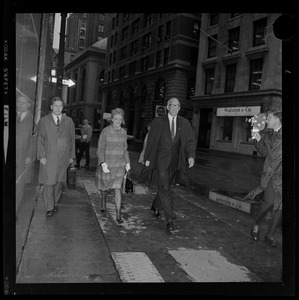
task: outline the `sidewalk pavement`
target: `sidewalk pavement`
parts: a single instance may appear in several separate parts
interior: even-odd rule
[[[96,149],[92,148],[90,170],[80,169],[77,173],[77,188],[73,190],[65,188],[59,206],[59,212],[50,218],[46,218],[42,197],[37,202],[17,277],[17,283],[107,283],[130,282],[220,282],[254,282],[259,281],[280,283],[282,276],[282,240],[281,229],[277,230],[276,237],[279,243],[277,248],[272,248],[266,245],[263,239],[266,223],[262,227],[260,241],[254,242],[249,235],[252,219],[250,215],[212,201],[205,196],[179,186],[174,188],[176,218],[174,231],[169,233],[165,229],[166,224],[164,214],[159,218],[154,217],[150,209],[156,191],[155,187],[148,189],[136,182],[140,167],[137,161],[139,154],[135,152],[130,152],[132,171],[135,189],[134,194],[124,194],[122,212],[124,224],[116,224],[113,193],[109,193],[106,214],[100,213],[100,198],[94,182],[96,159],[95,155]],[[87,285],[87,291],[99,293],[116,293],[130,289],[131,287],[121,285],[114,289],[109,286]],[[219,294],[223,289],[212,290],[201,286],[193,286],[193,293]],[[220,164],[221,160],[214,157],[209,159],[205,157],[208,164]],[[64,292],[68,287],[62,285],[55,286],[54,292]],[[141,293],[159,293],[160,289],[143,289]],[[22,285],[30,293],[39,285]],[[52,286],[46,285],[42,291],[46,293],[53,293]],[[172,286],[171,292],[181,294],[180,288]],[[83,286],[71,285],[73,293]],[[196,170],[195,174],[204,179],[204,174]],[[247,187],[232,186],[236,189],[245,191]],[[241,294],[246,294],[246,288],[242,289]],[[257,294],[262,294],[266,291],[260,290]],[[214,181],[221,186],[221,181]],[[249,293],[254,294],[251,287]],[[235,294],[232,289],[229,294]],[[243,178],[250,178],[249,174]],[[213,180],[206,183],[212,184]]]

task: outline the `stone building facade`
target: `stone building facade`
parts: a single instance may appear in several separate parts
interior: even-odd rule
[[[197,70],[195,96],[191,98],[193,102],[193,114],[192,123],[198,147],[248,154],[252,154],[256,150],[250,141],[251,133],[250,123],[246,121],[254,115],[272,109],[282,109],[282,42],[273,35],[273,23],[282,14],[274,13],[249,13],[245,14],[237,13],[202,13],[201,30]]]
[[[180,100],[182,107],[180,113],[191,120],[192,116],[192,104],[190,97],[194,95],[199,41],[200,14],[182,13],[126,13],[122,14],[112,14],[107,46],[105,74],[102,98],[102,113],[110,113],[112,108],[120,107],[125,110],[125,120],[128,133],[138,139],[143,139],[144,129],[157,114],[157,107],[163,112],[163,108],[171,97],[176,97]],[[105,123],[103,119],[103,127]]]

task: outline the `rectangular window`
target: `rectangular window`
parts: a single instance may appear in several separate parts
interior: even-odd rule
[[[121,66],[123,67],[120,67],[119,71],[119,75],[120,79],[123,79],[125,76],[125,66]]]
[[[230,30],[229,31],[229,35],[228,48],[232,50],[232,52],[238,51],[239,49],[239,39],[240,27],[237,27]]]
[[[142,58],[141,63],[141,71],[144,72],[142,71],[147,71],[149,66],[149,56],[145,56],[147,57]]]
[[[129,54],[133,55],[137,53],[138,49],[138,40],[136,40],[132,42],[131,45],[131,53]]]
[[[211,94],[213,89],[214,77],[214,68],[210,68],[212,69],[206,69],[205,72],[205,94]]]
[[[152,40],[152,38],[151,33],[148,34],[143,37],[143,49],[146,49],[150,47]]]
[[[128,26],[126,26],[122,31],[122,40],[123,42],[126,38],[127,40],[128,34]]]
[[[265,31],[267,24],[267,18],[264,18],[253,22],[253,43],[252,45],[253,47],[265,44]]]
[[[114,51],[113,54],[113,63],[117,62],[116,61],[116,51]]]
[[[210,26],[211,26],[215,25],[219,23],[219,13],[210,13]]]
[[[113,83],[114,79],[115,70],[112,70],[112,75],[111,80]]]
[[[195,79],[193,78],[189,78],[187,84],[187,100],[190,100],[192,96],[196,95],[195,94]]]
[[[220,132],[220,139],[226,141],[230,141],[231,143],[232,139],[233,123],[233,117],[223,117],[221,118],[222,124]]]
[[[169,21],[166,23],[166,27],[165,40],[168,40],[170,38],[171,34],[171,21]]]
[[[158,32],[157,41],[158,43],[162,41],[163,37],[163,25],[162,25],[158,27]]]
[[[144,26],[145,28],[151,25],[153,21],[153,17],[151,13],[145,13]]]
[[[140,19],[138,19],[134,21],[132,25],[132,34],[136,34],[139,30],[140,24]]]
[[[249,86],[249,90],[256,90],[260,89],[262,78],[262,72],[263,62],[263,58],[261,58],[257,59],[251,60],[250,65],[250,73]]]
[[[118,33],[118,32],[115,33],[114,44],[115,46],[117,43]]]
[[[200,23],[198,22],[194,22],[193,25],[192,37],[195,39],[199,39],[200,32],[199,28],[200,30]]]
[[[134,75],[136,71],[136,62],[131,62],[129,65],[129,75]]]
[[[236,64],[226,65],[226,70],[225,87],[225,92],[233,92],[234,90],[236,74]]]
[[[156,68],[160,66],[161,62],[161,51],[157,51],[156,54]]]
[[[215,57],[216,55],[217,42],[214,40],[217,40],[217,35],[213,35],[211,39],[209,36],[208,41],[208,58]]]
[[[79,41],[79,48],[84,48],[84,39],[80,38]]]
[[[104,31],[104,25],[100,24],[98,26],[98,32],[99,32],[103,33]]]
[[[85,38],[85,30],[81,29],[80,30],[80,36],[81,38]]]
[[[110,39],[110,47],[113,47],[114,38],[113,34]]]
[[[127,55],[127,46],[125,46],[121,48],[121,53],[120,58],[121,56],[121,60],[125,59]]]
[[[169,61],[169,48],[165,48],[164,51],[164,58],[163,65],[167,65]]]
[[[109,65],[111,65],[112,61],[112,53],[110,53],[109,56]]]

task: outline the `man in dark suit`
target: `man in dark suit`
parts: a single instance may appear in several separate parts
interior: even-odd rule
[[[166,230],[174,230],[173,220],[174,218],[173,205],[173,196],[171,190],[171,186],[175,179],[177,170],[180,174],[180,179],[187,179],[187,167],[191,168],[194,164],[195,154],[195,141],[193,131],[189,121],[185,118],[177,115],[180,109],[180,101],[176,98],[171,98],[167,104],[168,114],[154,119],[151,124],[151,129],[149,133],[144,157],[145,165],[151,169],[156,169],[158,176],[158,193],[152,205],[152,209],[157,217],[160,216],[160,208],[165,211],[167,225]]]

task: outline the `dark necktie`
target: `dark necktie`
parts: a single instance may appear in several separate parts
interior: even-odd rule
[[[60,120],[58,115],[57,117],[57,123],[56,124],[58,128],[60,124]]]
[[[171,133],[172,139],[173,141],[175,136],[174,123],[174,116],[172,119],[171,128]]]

